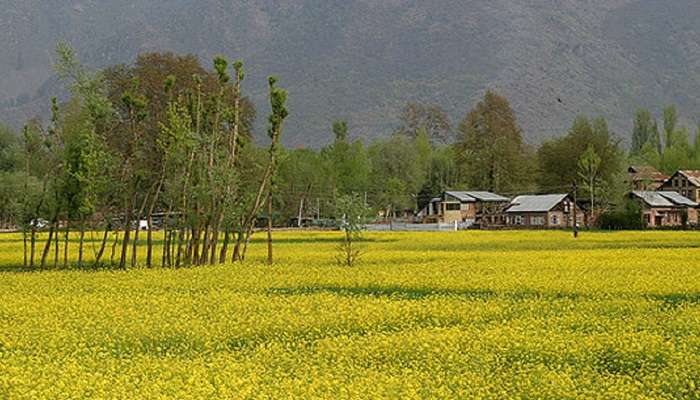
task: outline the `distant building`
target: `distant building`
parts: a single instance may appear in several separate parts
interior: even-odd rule
[[[544,228],[569,228],[573,227],[573,217],[574,207],[576,207],[577,216],[576,218],[580,227],[584,220],[584,214],[582,210],[575,205],[573,200],[568,194],[548,194],[546,195],[526,195],[515,197],[505,211],[505,216],[506,224],[511,227]]]
[[[687,198],[675,191],[633,191],[630,196],[639,203],[642,209],[643,220],[646,226],[650,228],[669,227],[681,227],[698,224],[698,203]]]
[[[631,182],[635,190],[645,191],[658,189],[667,181],[669,177],[651,166],[630,166],[628,170]]]
[[[662,184],[659,190],[668,191],[674,191],[691,200],[694,202],[700,201],[700,170],[679,170]]]
[[[439,197],[433,198],[429,204],[420,214],[425,222],[435,222],[447,224],[458,223],[465,223],[469,225],[480,225],[478,226],[504,224],[502,211],[509,202],[508,198],[490,192],[478,191],[447,191],[442,193]]]

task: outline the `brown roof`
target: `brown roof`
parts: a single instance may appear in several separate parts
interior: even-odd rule
[[[679,170],[678,173],[682,175],[695,186],[700,186],[700,170]]]
[[[658,182],[662,182],[666,181],[669,177],[651,166],[630,166],[628,171],[632,176],[633,181],[643,181],[645,180]]]

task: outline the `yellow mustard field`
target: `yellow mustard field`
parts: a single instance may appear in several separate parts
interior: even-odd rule
[[[0,323],[0,399],[163,398],[192,399],[283,398],[491,398],[604,398],[615,399],[700,398],[700,232],[583,233],[575,242],[567,232],[472,232],[367,234],[361,247],[365,253],[356,267],[340,267],[334,262],[338,233],[276,233],[276,266],[264,266],[265,244],[255,241],[247,264],[179,269],[135,269],[124,271],[17,271],[22,262],[22,243],[20,235],[0,235]]]

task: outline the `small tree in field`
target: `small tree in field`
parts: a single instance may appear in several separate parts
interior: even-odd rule
[[[338,253],[337,260],[340,265],[351,267],[355,265],[362,252],[357,247],[357,243],[361,238],[362,230],[364,225],[367,208],[363,200],[358,195],[342,195],[337,200],[336,208],[338,225],[343,234],[342,240],[338,246]]]

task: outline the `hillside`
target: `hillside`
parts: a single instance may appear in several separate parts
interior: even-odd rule
[[[700,93],[700,32],[695,23],[700,17],[700,3],[692,0],[537,0],[526,2],[515,0],[407,0],[359,1],[261,0],[235,1],[213,0],[134,0],[127,2],[89,0],[29,1],[0,0],[0,120],[17,125],[29,116],[46,111],[49,96],[62,92],[51,68],[52,51],[58,39],[72,42],[85,62],[94,67],[133,60],[140,51],[161,50],[196,53],[206,60],[219,53],[246,60],[248,74],[245,88],[258,104],[261,116],[267,113],[264,76],[276,73],[290,92],[290,117],[286,134],[287,145],[315,146],[330,139],[329,128],[332,119],[347,118],[354,136],[371,137],[388,134],[395,126],[397,112],[408,100],[440,103],[456,122],[487,88],[497,89],[511,100],[529,141],[534,142],[563,132],[577,112],[604,114],[620,136],[628,134],[634,109],[642,105],[657,111],[666,104],[677,103],[681,114],[693,121],[699,116],[695,109]]]

